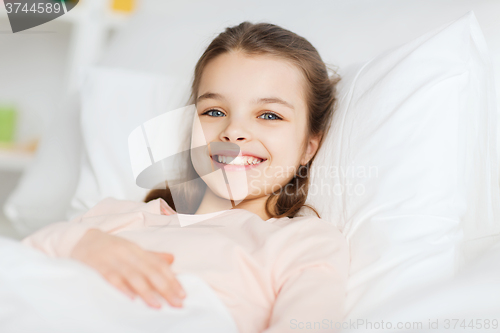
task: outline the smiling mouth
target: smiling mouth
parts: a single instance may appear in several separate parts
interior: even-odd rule
[[[213,160],[222,164],[231,165],[238,165],[242,166],[251,165],[256,165],[261,163],[267,160],[268,159],[263,159],[252,156],[236,156],[236,157],[221,155],[213,155],[212,158]]]

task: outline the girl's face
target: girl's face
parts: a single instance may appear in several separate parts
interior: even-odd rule
[[[238,200],[253,199],[267,195],[279,189],[287,191],[285,186],[297,172],[299,165],[305,165],[313,156],[318,146],[319,138],[310,138],[306,143],[307,127],[307,112],[305,96],[305,82],[302,72],[287,61],[269,56],[250,56],[240,52],[231,52],[219,56],[208,63],[203,72],[198,92],[191,144],[191,148],[209,145],[205,153],[192,159],[195,170],[200,174],[210,190],[220,198]],[[206,174],[207,168],[215,172]],[[230,188],[228,192],[227,180]]]

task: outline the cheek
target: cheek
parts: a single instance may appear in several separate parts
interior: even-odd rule
[[[190,152],[192,164],[196,172],[200,175],[205,175],[213,171],[212,165],[210,160],[208,156],[208,150],[206,136],[199,119],[197,116],[195,116],[193,122],[191,138],[191,147]]]
[[[268,131],[266,136],[259,138],[268,151],[271,157],[270,162],[262,171],[250,175],[251,183],[249,187],[251,193],[258,191],[254,194],[263,193],[268,194],[278,189],[284,185],[294,176],[297,171],[296,167],[298,166],[300,149],[299,144],[300,138],[296,135],[294,126],[289,128],[283,128],[279,130],[272,131]]]
[[[191,148],[194,148],[202,146],[207,144],[207,143],[203,129],[198,116],[196,114],[193,121],[192,131],[191,144]]]
[[[300,140],[299,136],[294,128],[290,127],[285,130],[279,131],[275,133],[271,136],[266,137],[266,142],[265,144],[268,148],[270,153],[272,157],[272,166],[295,166],[299,159],[300,149]]]
[[[196,120],[193,124],[193,138],[192,142],[195,142],[196,144],[205,145],[210,142],[217,141],[220,134],[222,130],[222,122],[215,123],[213,122],[203,122],[200,118],[196,117]],[[191,147],[195,147],[193,143]]]

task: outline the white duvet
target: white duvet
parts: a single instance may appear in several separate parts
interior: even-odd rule
[[[5,333],[29,332],[44,333],[89,333],[110,333],[117,332],[124,333],[173,332],[177,333],[190,332],[237,332],[236,324],[222,302],[218,298],[212,289],[199,277],[187,274],[179,274],[178,278],[187,294],[183,308],[173,308],[162,298],[162,309],[149,308],[138,296],[133,301],[100,276],[98,272],[75,260],[50,257],[39,251],[28,247],[17,241],[0,236],[0,332]]]
[[[50,257],[39,251],[25,246],[19,242],[0,236],[0,333],[32,332],[41,333],[70,333],[88,332],[97,333],[200,332],[221,332],[228,333],[237,332],[236,324],[223,304],[209,286],[195,275],[179,274],[178,278],[187,293],[183,308],[171,308],[165,300],[161,300],[162,308],[158,310],[149,307],[138,297],[133,301],[102,278],[98,272],[74,260]],[[475,331],[496,332],[500,327],[500,243],[488,251],[453,280],[436,284],[416,293],[402,294],[378,308],[376,312],[361,318],[347,318],[342,332],[355,332],[361,330],[368,332],[467,332]],[[410,323],[421,322],[419,329],[407,327],[397,328],[397,323]],[[475,328],[460,326],[463,319],[468,326],[473,320]],[[371,328],[366,324],[378,325],[383,321],[385,327]],[[489,329],[484,328],[485,320],[489,320]],[[429,327],[438,321],[439,327]],[[390,329],[386,326],[389,322],[394,325]],[[358,322],[350,327],[349,322]]]

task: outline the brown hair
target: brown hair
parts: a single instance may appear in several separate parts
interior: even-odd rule
[[[251,23],[246,21],[236,26],[226,28],[224,32],[220,33],[210,44],[196,64],[189,101],[189,105],[196,103],[199,86],[204,68],[212,60],[221,54],[240,51],[249,55],[262,55],[273,56],[289,61],[302,71],[307,84],[305,96],[308,110],[307,134],[306,141],[312,136],[320,135],[319,150],[329,129],[336,102],[336,86],[340,78],[334,69],[324,63],[316,49],[304,38],[290,31],[270,23]],[[299,167],[299,171],[285,187],[292,188],[292,191],[281,191],[272,193],[266,201],[265,209],[267,214],[272,217],[294,217],[302,206],[312,209],[319,218],[318,212],[312,207],[305,204],[309,185],[309,170],[316,153],[307,164]],[[172,194],[167,184],[166,189],[155,189],[148,193],[144,201],[146,202],[161,197],[175,210]],[[196,199],[185,191],[182,194],[191,205],[191,211],[200,204],[201,196]],[[328,69],[332,71],[332,76],[328,75]]]

